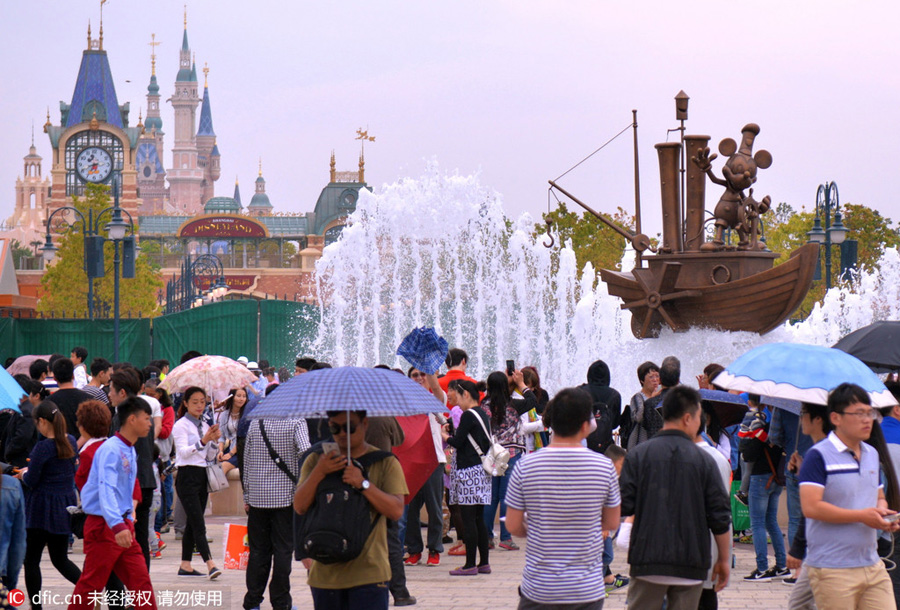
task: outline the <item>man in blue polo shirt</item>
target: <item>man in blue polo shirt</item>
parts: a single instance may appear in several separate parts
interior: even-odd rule
[[[880,610],[895,606],[890,578],[877,553],[877,530],[896,531],[900,523],[886,521],[885,517],[895,513],[888,509],[880,479],[879,457],[875,449],[863,441],[870,437],[873,421],[880,415],[872,408],[868,393],[857,385],[844,383],[833,389],[828,400],[829,418],[835,430],[809,450],[800,471],[800,497],[803,513],[807,519],[808,564],[810,584],[819,610]]]

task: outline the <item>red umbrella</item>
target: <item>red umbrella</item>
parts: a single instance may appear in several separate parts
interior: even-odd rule
[[[404,431],[405,439],[403,444],[393,448],[393,452],[400,462],[404,473],[409,493],[406,499],[407,505],[438,466],[438,460],[428,415],[414,415],[395,418]]]

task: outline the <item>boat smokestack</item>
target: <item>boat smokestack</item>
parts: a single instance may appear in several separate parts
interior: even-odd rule
[[[663,230],[663,242],[661,251],[665,253],[678,253],[683,251],[681,209],[680,196],[680,186],[678,176],[681,146],[678,142],[655,144],[658,152],[660,171]]]
[[[704,242],[705,193],[706,179],[705,174],[692,160],[700,150],[707,147],[710,137],[703,135],[687,135],[684,137],[686,164],[686,186],[685,251],[691,252],[698,251]]]

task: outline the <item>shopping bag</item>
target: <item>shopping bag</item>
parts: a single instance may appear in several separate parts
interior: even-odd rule
[[[225,533],[224,538],[224,568],[235,570],[246,570],[248,564],[249,552],[248,529],[246,525],[225,523],[224,529]]]
[[[749,508],[738,501],[735,496],[735,493],[740,490],[741,481],[737,480],[732,482],[730,498],[731,498],[731,506],[733,522],[733,531],[737,532],[750,529],[750,523]]]

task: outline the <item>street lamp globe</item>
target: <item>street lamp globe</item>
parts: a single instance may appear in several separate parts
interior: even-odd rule
[[[110,240],[117,241],[124,239],[127,230],[130,225],[122,219],[120,215],[116,214],[106,227],[108,234]]]
[[[43,247],[41,248],[43,260],[48,263],[52,261],[55,256],[58,249],[52,242],[49,234]]]
[[[832,243],[839,245],[844,242],[848,232],[848,230],[842,222],[841,214],[838,210],[835,214],[835,220],[833,225],[829,229]]]
[[[814,225],[813,229],[807,232],[810,242],[818,243],[821,244],[825,242],[825,238],[826,234],[821,224],[821,220],[818,214],[817,214],[814,221]]]

